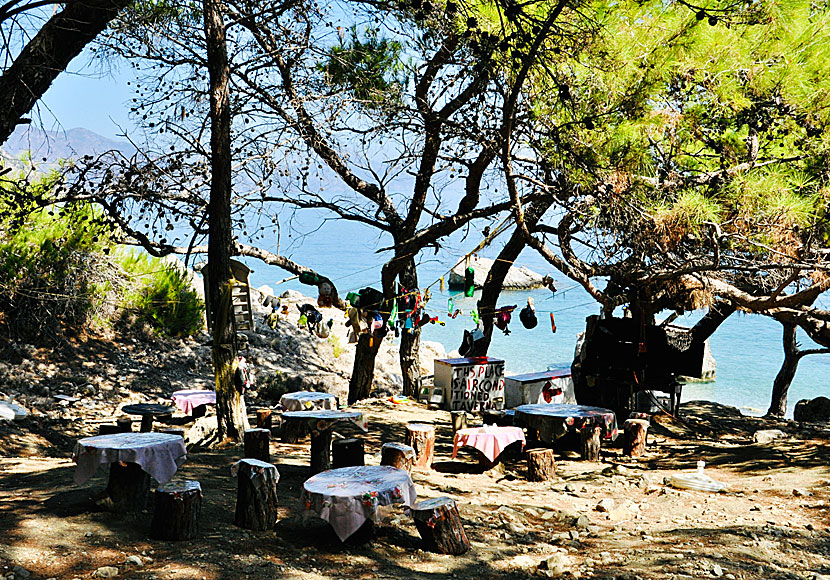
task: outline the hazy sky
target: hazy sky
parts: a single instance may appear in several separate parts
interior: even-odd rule
[[[60,74],[45,95],[40,105],[40,120],[46,129],[55,130],[82,127],[88,129],[108,138],[115,139],[123,132],[119,127],[129,128],[128,111],[128,103],[132,96],[130,88],[126,83],[131,80],[130,70],[128,66],[114,67],[107,73],[102,73],[97,65],[90,62],[89,53],[85,51],[71,62],[68,72]]]

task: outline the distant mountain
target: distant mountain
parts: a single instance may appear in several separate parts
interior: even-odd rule
[[[75,128],[64,131],[49,131],[30,126],[18,126],[6,142],[2,145],[3,157],[18,158],[24,151],[31,151],[33,160],[37,163],[41,163],[52,164],[61,159],[78,158],[83,156],[100,154],[110,150],[118,150],[127,155],[131,155],[135,150],[131,144],[125,141],[111,140],[85,128]]]

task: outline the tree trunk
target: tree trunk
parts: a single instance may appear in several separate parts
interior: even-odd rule
[[[788,390],[795,376],[801,356],[798,347],[796,337],[796,327],[795,323],[783,322],[783,341],[784,359],[781,367],[774,380],[770,406],[766,414],[783,418],[787,409],[787,398]]]
[[[399,357],[403,380],[403,395],[410,397],[417,398],[418,394],[418,384],[421,373],[420,369],[419,352],[421,328],[416,326],[410,331],[403,331],[401,338]],[[418,281],[416,267],[413,259],[409,258],[399,276],[401,284],[408,289],[418,288]]]
[[[0,144],[5,143],[23,116],[29,113],[35,104],[48,89],[56,77],[65,70],[71,60],[81,52],[85,46],[93,40],[124,7],[131,3],[126,0],[86,0],[82,2],[68,2],[64,9],[50,18],[33,38],[27,43],[13,63],[0,78]]]
[[[491,267],[482,289],[480,298],[477,304],[478,312],[494,312],[505,280],[515,260],[526,246],[526,242],[522,232],[516,229],[500,252],[497,258]],[[475,342],[472,349],[466,356],[470,357],[487,356],[492,337],[494,316],[481,316],[483,338]],[[526,214],[525,218],[528,228],[532,230],[541,215],[539,205],[531,204]],[[518,312],[516,312],[516,321],[518,324]]]
[[[358,401],[369,397],[372,388],[374,375],[375,361],[382,340],[374,340],[372,346],[369,345],[369,334],[361,334],[356,347],[355,356],[352,375],[349,384],[348,404],[350,405]]]
[[[248,427],[243,393],[234,387],[234,365],[237,355],[231,300],[231,282],[230,260],[232,249],[231,194],[231,165],[229,75],[225,26],[219,3],[215,0],[204,0],[203,6],[210,88],[211,158],[211,183],[208,210],[209,219],[208,274],[210,284],[207,297],[214,313],[213,344],[213,357],[217,398],[218,437],[239,440]]]

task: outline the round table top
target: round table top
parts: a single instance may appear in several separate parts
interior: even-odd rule
[[[121,408],[122,412],[132,415],[161,415],[172,414],[176,408],[167,405],[144,403],[128,405]]]
[[[351,411],[329,410],[322,409],[320,410],[286,411],[282,415],[283,418],[294,418],[299,419],[306,418],[311,419],[334,420],[349,420],[361,418],[363,414],[356,411]]]
[[[78,440],[78,445],[87,448],[115,450],[136,449],[182,442],[182,436],[164,433],[150,432],[129,432],[127,433],[118,433],[89,437]]]
[[[200,396],[216,396],[215,390],[201,389],[185,389],[183,390],[179,390],[172,393],[171,397],[177,397]]]
[[[353,466],[324,471],[308,479],[302,486],[307,493],[333,497],[347,497],[362,496],[368,492],[376,492],[381,493],[397,489],[409,489],[413,484],[411,478],[407,472],[390,466]]]
[[[515,412],[531,415],[547,416],[560,418],[579,417],[614,414],[613,410],[592,406],[564,404],[529,404],[516,407]]]
[[[307,391],[298,391],[296,392],[287,393],[281,396],[281,399],[309,400],[313,400],[336,399],[336,396],[332,394],[323,392]]]

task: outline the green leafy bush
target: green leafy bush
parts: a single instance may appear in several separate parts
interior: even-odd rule
[[[26,207],[5,190],[0,195],[0,318],[10,338],[36,343],[60,339],[75,329],[85,328],[94,319],[104,318],[111,305],[104,298],[113,283],[111,269],[107,267],[110,244],[109,229],[94,208],[86,203],[61,204],[44,208]],[[47,176],[30,187],[46,188],[51,178]]]
[[[126,320],[132,323],[146,324],[160,334],[171,336],[185,336],[194,334],[203,328],[204,302],[191,286],[188,273],[170,264],[137,252],[122,252],[116,257],[128,280],[122,300]]]

